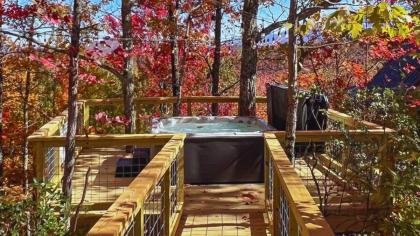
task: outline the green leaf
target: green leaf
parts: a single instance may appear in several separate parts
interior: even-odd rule
[[[351,29],[350,31],[352,38],[357,38],[360,34],[362,32],[363,28],[362,24],[356,23],[352,23],[351,25]]]

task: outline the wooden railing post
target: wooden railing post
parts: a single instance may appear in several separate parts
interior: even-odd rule
[[[83,126],[85,130],[88,130],[89,126],[90,110],[90,105],[85,102],[84,104],[83,111]]]
[[[166,236],[169,236],[170,234],[170,213],[171,209],[170,194],[171,189],[170,176],[170,167],[166,172],[163,177],[163,182],[164,200],[163,204],[164,210],[164,231]]]
[[[37,181],[44,181],[44,169],[46,149],[43,142],[34,142],[33,145],[34,157],[33,162],[34,176]]]
[[[294,215],[293,211],[289,210],[289,235],[292,236],[298,236],[299,234],[299,228],[296,218],[295,213]]]
[[[279,177],[278,177],[276,172],[274,170],[273,173],[273,190],[272,188],[273,194],[273,210],[272,208],[273,214],[273,227],[272,231],[274,236],[278,236],[280,235],[279,228],[278,226],[281,219],[280,218],[279,212],[280,210],[280,188]]]
[[[269,165],[270,157],[267,155],[269,154],[267,148],[268,148],[266,143],[264,141],[264,176],[265,194],[265,203],[267,204],[269,200],[270,181],[269,176]]]
[[[379,185],[373,199],[374,203],[380,206],[382,206],[386,209],[391,206],[392,202],[391,191],[391,186],[393,182],[393,176],[391,172],[395,167],[395,163],[393,158],[390,154],[388,148],[389,148],[388,143],[389,142],[387,133],[381,136],[381,143],[379,149],[378,167],[380,176],[379,177]]]
[[[341,174],[343,178],[347,178],[348,169],[348,165],[350,160],[350,141],[345,141],[344,146],[342,152],[342,157],[341,164],[342,162]]]
[[[139,236],[143,236],[144,234],[144,206],[141,206],[140,210],[136,216],[135,217],[135,223],[136,221],[134,228],[134,234]]]
[[[184,163],[184,148],[182,147],[179,153],[180,156],[179,157],[178,170],[179,180],[179,187],[178,192],[179,202],[182,203],[184,202],[184,174],[185,170]]]
[[[192,104],[189,100],[187,103],[187,112],[188,116],[192,116]]]

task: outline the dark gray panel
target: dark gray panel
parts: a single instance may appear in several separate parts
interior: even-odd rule
[[[240,183],[250,183],[263,182],[263,176],[264,144],[263,137],[225,137],[187,138],[184,148],[185,154],[185,182],[188,184],[217,184]]]

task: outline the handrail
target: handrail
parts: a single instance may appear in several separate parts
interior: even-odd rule
[[[164,144],[172,138],[173,134],[107,134],[105,135],[76,135],[75,139],[77,147],[95,147],[114,146],[118,146],[142,144],[155,144],[157,145]],[[38,142],[42,142],[45,147],[59,147],[65,145],[66,137],[62,136],[53,136],[45,137],[34,135],[28,137],[29,142],[35,143]]]
[[[169,178],[171,169],[171,163],[178,158],[179,172],[177,172],[180,182],[178,188],[179,199],[177,204],[182,205],[183,201],[183,148],[185,135],[181,134],[175,134],[163,148],[140,173],[131,183],[128,187],[110,207],[107,211],[91,229],[87,235],[123,235],[130,230],[130,225],[134,225],[135,233],[143,236],[145,224],[144,216],[145,217],[146,200],[158,186],[160,181],[164,182],[160,188],[161,194],[164,190],[164,202],[160,202],[163,206],[165,210],[164,217],[165,230],[164,235],[169,235],[171,231],[173,232],[176,227],[177,221],[179,221],[181,214],[179,211],[178,215],[171,220],[169,211],[170,209],[169,195],[171,186]]]
[[[384,135],[394,134],[396,132],[392,129],[387,128],[383,129],[377,129],[359,130],[361,129],[344,131],[336,130],[314,130],[296,131],[296,142],[321,142],[328,141],[332,139],[341,138],[348,136],[359,140],[376,138],[380,138]],[[267,133],[273,134],[277,139],[284,140],[286,136],[286,131],[268,131]]]
[[[239,102],[239,96],[186,96],[181,98],[181,103],[232,103]],[[173,103],[177,102],[177,97],[139,97],[134,99],[134,103],[149,104],[156,104]],[[86,104],[90,106],[109,105],[118,104],[122,104],[123,100],[122,98],[109,98],[105,99],[85,99],[81,100]],[[264,103],[267,101],[267,97],[257,96],[255,101],[258,103]]]
[[[267,210],[272,210],[272,227],[273,235],[285,235],[281,233],[288,235],[292,235],[317,236],[321,235],[326,236],[334,235],[333,231],[322,214],[300,177],[299,177],[275,135],[267,133],[265,135],[265,157],[266,169],[265,173],[266,197],[266,203],[272,202],[272,206],[267,206]],[[272,192],[272,198],[268,197],[270,188]],[[272,165],[270,170],[267,166]]]
[[[68,113],[67,115],[67,110],[65,110],[57,116],[53,118],[48,122],[42,126],[36,131],[31,135],[44,136],[50,136],[55,134],[64,126],[67,119]]]
[[[328,109],[328,117],[333,120],[338,121],[351,128],[355,128],[361,126],[361,127],[365,127],[369,129],[382,129],[383,127],[377,124],[370,122],[362,120],[360,121],[349,115],[332,109]]]

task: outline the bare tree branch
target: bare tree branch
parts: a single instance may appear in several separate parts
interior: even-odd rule
[[[340,2],[340,0],[335,0],[331,1],[325,1],[319,5],[317,6],[311,7],[303,10],[297,14],[297,17],[299,21],[305,19],[322,10],[326,10],[330,8],[332,6]],[[259,33],[257,37],[257,41],[260,41],[263,36],[268,34],[277,29],[282,27],[283,24],[287,23],[287,18],[286,20],[278,21],[273,23],[262,29]]]
[[[24,39],[36,44],[41,47],[58,53],[67,54],[69,49],[65,48],[60,48],[54,47],[50,45],[42,43],[35,39],[30,37],[12,32],[11,31],[1,30],[0,33],[20,38],[24,38]],[[104,63],[96,63],[93,59],[86,56],[87,55],[80,54],[80,58],[87,61],[92,62],[97,66],[111,73],[119,79],[122,80],[123,76],[121,72],[109,65]]]

